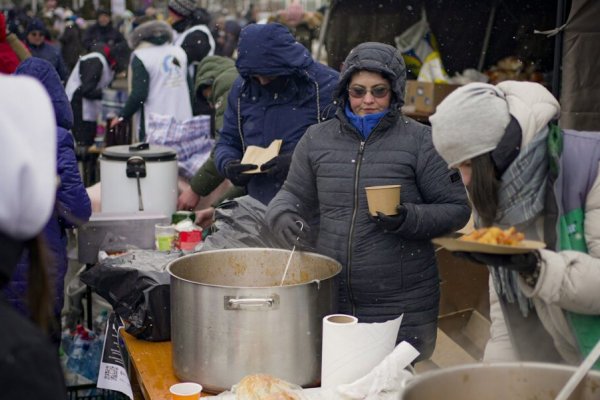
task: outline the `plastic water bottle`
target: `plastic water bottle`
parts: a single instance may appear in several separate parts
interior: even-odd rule
[[[67,368],[76,373],[85,376],[84,371],[85,371],[86,353],[89,351],[91,339],[89,333],[82,325],[77,325],[76,331],[68,361],[67,362]]]
[[[93,330],[96,336],[99,336],[104,335],[105,332],[108,319],[108,312],[107,310],[103,310],[102,312],[98,314],[93,323]]]
[[[74,339],[74,335],[72,334],[71,333],[69,329],[66,329],[62,332],[61,337],[61,344],[60,348],[61,348],[65,356],[69,356],[72,350],[73,343]]]
[[[102,353],[103,343],[103,337],[95,336],[90,342],[90,346],[84,357],[84,368],[82,372],[82,375],[91,380],[95,382],[97,381],[99,370]]]

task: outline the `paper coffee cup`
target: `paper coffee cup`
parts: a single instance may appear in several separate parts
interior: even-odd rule
[[[173,400],[198,400],[200,397],[202,389],[202,385],[196,383],[190,382],[185,382],[172,385],[169,389]]]
[[[366,192],[369,212],[371,215],[376,216],[378,211],[386,215],[396,215],[398,212],[397,207],[400,203],[400,191],[401,185],[387,185],[383,186],[373,186],[365,188]]]

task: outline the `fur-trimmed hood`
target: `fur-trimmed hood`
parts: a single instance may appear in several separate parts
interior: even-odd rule
[[[172,42],[173,38],[173,31],[170,25],[162,21],[150,21],[140,25],[131,32],[128,38],[128,43],[131,49],[136,49],[142,41],[149,41],[153,43],[158,40],[164,42]]]

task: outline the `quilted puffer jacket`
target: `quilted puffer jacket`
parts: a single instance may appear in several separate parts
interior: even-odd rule
[[[54,289],[55,301],[53,305],[55,314],[59,315],[63,305],[64,279],[67,267],[67,244],[66,229],[73,228],[88,221],[91,214],[91,204],[78,170],[74,149],[74,140],[69,130],[73,123],[73,116],[67,96],[56,71],[50,63],[38,58],[32,57],[22,62],[14,74],[32,76],[41,82],[46,89],[53,103],[57,125],[57,149],[48,149],[48,151],[57,151],[57,174],[60,181],[57,189],[55,209],[54,213],[43,230],[43,234],[50,251],[51,261],[49,268],[50,282],[54,282]],[[19,263],[11,282],[5,289],[7,300],[24,313],[26,313],[25,297],[27,282],[27,273],[29,261],[26,253]]]
[[[470,211],[465,190],[457,173],[450,170],[433,147],[430,128],[402,115],[399,110],[404,96],[406,74],[404,63],[393,47],[379,43],[364,43],[353,50],[346,60],[336,92],[338,106],[335,118],[309,128],[296,147],[288,177],[283,187],[269,205],[266,218],[272,229],[280,215],[291,211],[306,217],[314,209],[320,210],[320,225],[316,251],[339,261],[344,268],[339,276],[339,312],[357,316],[361,322],[383,322],[404,314],[397,341],[407,340],[421,352],[420,359],[429,358],[435,346],[439,300],[439,275],[431,239],[461,228],[469,219]],[[390,81],[394,96],[388,112],[365,140],[347,118],[344,112],[348,82],[354,72],[365,69],[378,72]],[[396,232],[386,232],[369,218],[365,187],[392,184],[401,184],[401,202],[407,209],[406,219]]]
[[[217,168],[222,175],[226,176],[224,169],[229,161],[240,160],[246,148],[250,145],[268,147],[274,139],[283,139],[280,155],[292,153],[297,143],[309,126],[333,116],[332,106],[333,92],[338,76],[338,72],[324,65],[314,61],[306,49],[295,40],[287,28],[282,25],[274,23],[265,25],[259,24],[251,24],[244,28],[240,37],[236,65],[240,76],[234,83],[229,94],[221,135],[215,147],[215,160]],[[268,205],[283,183],[281,179],[264,174],[254,174],[247,186],[248,195]],[[255,75],[274,77],[281,76],[290,76],[289,82],[281,90],[269,91],[251,77]]]

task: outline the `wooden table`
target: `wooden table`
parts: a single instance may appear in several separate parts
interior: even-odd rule
[[[121,329],[121,336],[123,337],[132,367],[130,379],[135,398],[136,392],[136,384],[139,385],[138,393],[141,393],[142,398],[146,400],[171,400],[171,396],[169,392],[169,387],[174,384],[179,383],[179,379],[175,376],[172,364],[172,345],[170,341],[166,342],[151,342],[138,339]],[[208,397],[212,395],[203,393],[201,397]]]

